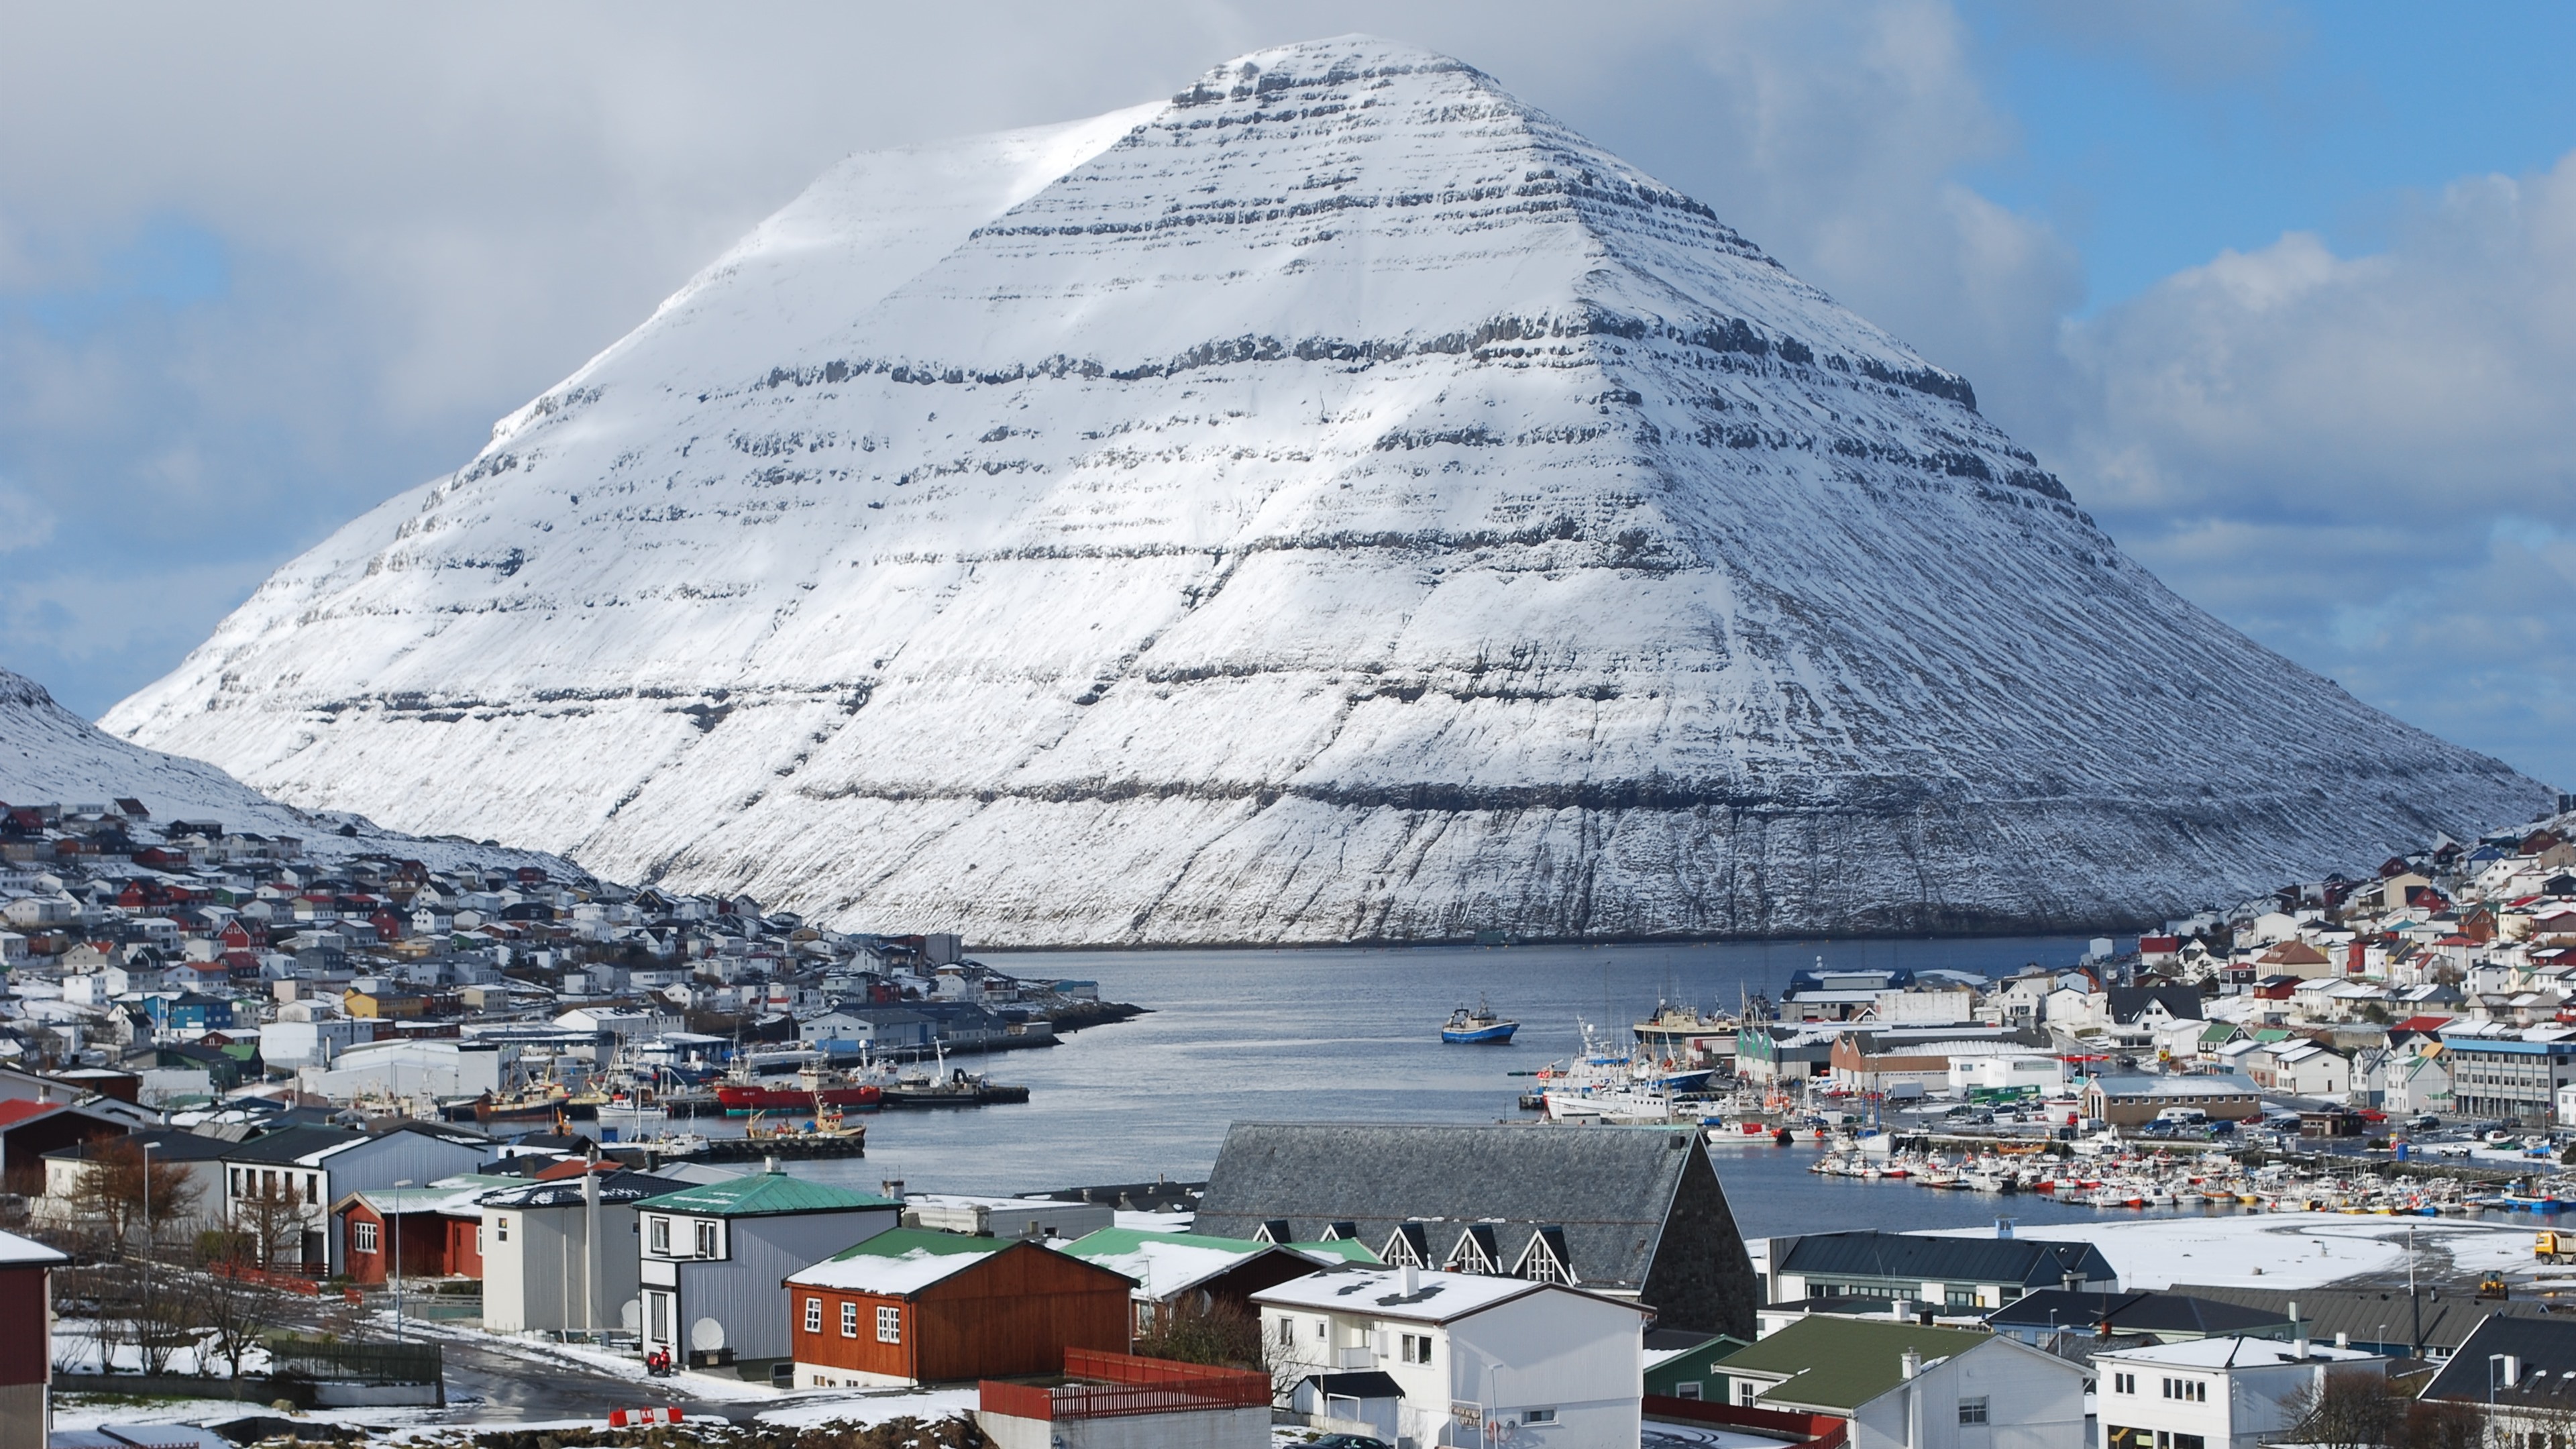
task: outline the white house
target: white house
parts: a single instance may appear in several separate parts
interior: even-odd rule
[[[1292,1381],[1291,1404],[1316,1427],[1426,1446],[1491,1444],[1487,1426],[1509,1432],[1515,1442],[1626,1446],[1640,1439],[1646,1308],[1566,1286],[1517,1278],[1404,1269],[1330,1269],[1253,1295],[1274,1380]]]
[[[328,1231],[332,1205],[353,1193],[393,1187],[407,1181],[420,1185],[472,1171],[495,1152],[490,1138],[461,1126],[407,1122],[375,1134],[331,1127],[298,1125],[233,1144],[220,1160],[224,1215],[234,1222],[256,1217],[246,1204],[271,1192],[291,1201],[300,1223],[302,1261],[313,1272],[338,1272],[345,1257],[339,1235]],[[274,1244],[271,1251],[292,1259],[289,1244]]]
[[[2086,1366],[2004,1336],[1994,1336],[1961,1353],[1937,1359],[1900,1355],[1899,1385],[1858,1405],[1850,1416],[1852,1449],[2053,1449],[2080,1444],[2086,1427]]]
[[[2363,1351],[2265,1339],[2217,1337],[2094,1354],[2101,1449],[2255,1449],[2294,1423],[2296,1396],[2319,1383],[2327,1370],[2385,1372],[2387,1359]]]
[[[497,1332],[540,1330],[635,1330],[640,1323],[638,1231],[635,1203],[684,1185],[670,1178],[623,1171],[545,1180],[486,1194],[481,1200],[484,1328]]]
[[[1978,1055],[1954,1055],[1949,1062],[1949,1088],[1953,1095],[1963,1096],[1971,1090],[2006,1090],[2033,1089],[2048,1096],[2062,1091],[2066,1085],[2065,1062],[2055,1055],[2022,1051]]]

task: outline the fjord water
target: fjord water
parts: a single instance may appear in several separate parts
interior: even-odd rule
[[[1033,1090],[1030,1104],[959,1111],[893,1111],[873,1117],[864,1160],[794,1164],[797,1175],[869,1188],[899,1177],[914,1191],[1013,1193],[1076,1185],[1204,1178],[1232,1121],[1498,1121],[1523,1117],[1514,1104],[1530,1080],[1510,1075],[1572,1056],[1588,1021],[1625,1044],[1630,1024],[1663,1000],[1735,1010],[1741,992],[1778,993],[1792,970],[1815,964],[2007,973],[2029,963],[2072,965],[2085,949],[2080,938],[2017,937],[1856,942],[987,954],[991,965],[1024,978],[1097,980],[1102,997],[1148,1006],[1151,1015],[1074,1034],[1058,1047],[961,1061]],[[1754,1235],[1833,1228],[1989,1225],[1998,1212],[2031,1221],[2082,1220],[2099,1214],[2026,1196],[2006,1199],[1809,1174],[1814,1149],[1721,1148],[1715,1159],[1744,1232]],[[1443,1046],[1437,1028],[1453,1007],[1483,998],[1523,1026],[1510,1047]]]

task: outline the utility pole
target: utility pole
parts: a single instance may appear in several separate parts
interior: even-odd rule
[[[2409,1222],[2408,1281],[2411,1321],[2410,1354],[2420,1359],[2423,1354],[2420,1298],[2417,1291],[2415,1225]]]
[[[393,1286],[396,1317],[395,1336],[398,1343],[403,1341],[404,1328],[403,1320],[402,1265],[401,1237],[402,1207],[399,1192],[412,1186],[414,1181],[406,1179],[394,1183],[395,1192],[393,1222]]]

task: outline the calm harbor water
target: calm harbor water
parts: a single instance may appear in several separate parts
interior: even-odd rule
[[[1945,968],[2000,975],[2028,964],[2071,965],[2086,945],[2078,938],[1982,938],[1946,940],[1569,947],[1346,949],[983,954],[997,968],[1023,977],[1096,979],[1103,997],[1151,1007],[1151,1015],[1074,1034],[1062,1046],[963,1061],[1033,1089],[1030,1104],[954,1111],[894,1111],[873,1116],[864,1160],[792,1164],[797,1175],[872,1189],[884,1178],[903,1178],[912,1190],[1010,1194],[1075,1185],[1204,1178],[1232,1121],[1489,1121],[1515,1119],[1526,1072],[1575,1053],[1586,1020],[1627,1042],[1629,1025],[1664,999],[1733,1011],[1742,992],[1778,993],[1791,971],[1805,966]],[[1714,1157],[1744,1232],[1755,1236],[1832,1227],[1920,1228],[1988,1225],[1999,1212],[2031,1222],[2090,1219],[2098,1213],[2026,1196],[2008,1199],[1809,1174],[1813,1148],[1723,1147]],[[1436,1031],[1452,1007],[1484,998],[1523,1026],[1508,1047],[1443,1046]]]

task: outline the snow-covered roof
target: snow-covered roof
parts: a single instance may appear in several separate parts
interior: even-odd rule
[[[1416,1273],[1414,1292],[1404,1292],[1402,1272],[1362,1269],[1325,1270],[1255,1294],[1252,1301],[1264,1305],[1321,1312],[1447,1323],[1536,1292],[1571,1292],[1575,1290],[1529,1280],[1486,1275],[1423,1271]]]
[[[65,1255],[41,1243],[15,1234],[0,1231],[0,1266],[58,1265],[70,1261]]]
[[[2099,1351],[2092,1356],[2098,1361],[2106,1358],[2175,1368],[2206,1368],[2263,1367],[2302,1361],[2294,1343],[2269,1339],[2214,1337],[2131,1349]],[[2374,1360],[2385,1356],[2362,1351],[2312,1343],[2307,1346],[2307,1360],[2344,1362]]]

